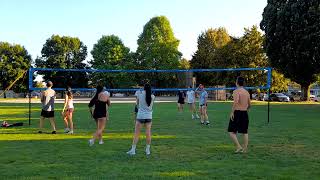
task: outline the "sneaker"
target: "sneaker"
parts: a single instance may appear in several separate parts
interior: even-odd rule
[[[56,134],[56,131],[52,131],[52,134]]]
[[[199,119],[200,119],[199,115],[197,114],[196,113],[196,118]]]
[[[211,122],[207,121],[206,120],[205,125],[210,125],[210,123]]]
[[[134,149],[132,149],[126,153],[129,155],[135,155],[136,153]]]
[[[93,146],[94,145],[94,141],[95,140],[91,139],[89,141],[89,146]]]
[[[146,155],[150,155],[151,153],[150,148],[146,148],[145,152],[146,150]]]
[[[99,145],[101,145],[105,143],[103,142],[105,141],[101,140],[99,141]]]
[[[193,114],[192,117],[193,121],[195,118]]]
[[[64,133],[67,133],[71,130],[69,128],[65,128]]]
[[[206,123],[202,122],[201,121],[201,125],[204,125]]]
[[[73,134],[74,133],[72,129],[71,131],[70,131],[66,134]]]

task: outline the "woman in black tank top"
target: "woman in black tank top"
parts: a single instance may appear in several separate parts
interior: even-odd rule
[[[101,86],[97,86],[97,91],[95,95],[91,100],[88,106],[89,106],[90,112],[92,117],[94,118],[97,125],[97,129],[95,133],[93,134],[93,138],[89,140],[89,145],[92,146],[95,142],[96,138],[97,139],[99,140],[99,144],[103,144],[102,134],[104,130],[106,123],[106,122],[108,119],[108,114],[107,109],[110,104],[110,102],[109,95],[105,94],[107,93],[103,91],[103,87]]]

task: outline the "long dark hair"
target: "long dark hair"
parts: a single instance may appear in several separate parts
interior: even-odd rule
[[[69,99],[73,99],[73,95],[71,91],[67,91],[67,95]]]
[[[152,105],[151,104],[152,99],[151,96],[151,85],[147,83],[144,85],[144,89],[146,93],[146,99],[145,99],[148,106]]]
[[[92,100],[98,100],[98,96],[100,92],[101,93],[103,90],[103,86],[99,85],[96,87],[96,93],[94,97],[93,96]]]

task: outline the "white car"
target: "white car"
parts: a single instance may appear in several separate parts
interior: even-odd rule
[[[320,98],[320,95],[316,96],[314,95],[310,95],[310,100],[312,101],[319,102]]]

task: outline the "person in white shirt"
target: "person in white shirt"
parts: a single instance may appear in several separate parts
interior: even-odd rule
[[[42,108],[40,120],[40,126],[39,124],[40,129],[38,132],[38,133],[42,133],[42,131],[45,117],[46,118],[48,118],[53,129],[52,134],[56,134],[56,125],[54,117],[54,103],[56,94],[54,90],[52,89],[53,83],[50,81],[48,81],[46,85],[47,85],[47,89],[41,94],[41,98]]]
[[[199,119],[200,118],[197,113],[195,104],[196,100],[195,95],[195,90],[194,92],[191,85],[189,88],[189,89],[186,94],[187,98],[187,102],[189,105],[190,112],[192,113],[192,119],[198,118],[196,119]]]
[[[145,148],[146,155],[150,155],[151,153],[150,149],[151,141],[151,131],[152,121],[153,105],[155,97],[151,92],[151,87],[148,83],[144,85],[144,90],[139,92],[137,92],[137,100],[138,110],[136,118],[135,130],[134,135],[133,141],[131,149],[126,153],[130,155],[135,155],[136,153],[136,146],[139,140],[140,133],[142,126],[145,126],[146,130],[146,150]]]
[[[72,134],[73,134],[73,116],[74,108],[73,99],[73,95],[71,91],[72,90],[68,90],[65,97],[64,106],[62,112],[62,114],[65,126],[65,133]]]

